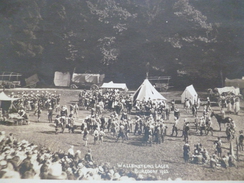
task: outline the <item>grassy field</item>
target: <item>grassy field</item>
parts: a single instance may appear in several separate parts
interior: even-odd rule
[[[85,154],[90,147],[95,160],[98,163],[102,163],[107,162],[116,168],[122,167],[126,170],[130,170],[130,166],[137,166],[136,171],[141,172],[142,176],[147,176],[156,172],[156,176],[162,180],[167,180],[168,178],[175,179],[179,177],[185,180],[244,180],[244,152],[239,153],[238,167],[231,167],[226,169],[222,168],[213,169],[209,167],[209,164],[203,165],[198,165],[189,163],[185,165],[183,158],[183,147],[184,143],[180,130],[178,137],[172,137],[170,136],[173,123],[173,113],[170,117],[170,120],[166,122],[168,129],[167,135],[164,143],[159,145],[153,144],[152,147],[143,145],[141,140],[143,136],[134,136],[131,134],[130,139],[124,143],[120,142],[115,143],[115,137],[113,137],[108,132],[103,144],[93,145],[93,140],[92,136],[89,136],[88,147],[85,147],[80,130],[76,130],[74,134],[69,134],[67,130],[62,134],[60,133],[56,135],[53,125],[48,123],[47,118],[47,112],[43,111],[41,118],[41,122],[37,122],[37,117],[30,113],[31,125],[15,126],[0,125],[0,129],[6,131],[6,134],[12,132],[18,140],[25,139],[35,144],[48,147],[53,151],[63,150],[67,152],[71,145],[74,145],[75,150],[80,150]],[[224,126],[220,132],[216,119],[213,117],[213,124],[214,132],[213,136],[209,135],[200,136],[196,134],[193,123],[190,123],[191,130],[190,131],[189,143],[191,147],[191,152],[193,152],[194,144],[200,143],[208,150],[210,155],[213,154],[215,149],[213,143],[219,137],[221,137],[223,144],[223,154],[227,154],[230,145],[226,138]],[[77,100],[79,91],[77,90],[62,90],[60,89],[56,91],[61,94],[61,104],[64,105]],[[242,107],[242,109],[238,116],[234,115],[227,115],[233,118],[236,123],[237,131],[244,129],[244,125],[243,121],[244,117],[244,112]],[[169,100],[174,99],[179,100],[182,92],[176,91],[171,92],[162,92],[163,96]],[[194,120],[191,114],[187,114],[183,109],[181,104],[177,104],[181,111],[181,115],[180,124],[183,125],[183,119],[186,118],[191,122]],[[77,121],[84,119],[90,112],[83,109],[80,109]],[[219,107],[213,107],[214,111],[219,111]],[[199,115],[203,112],[201,107]],[[243,107],[243,100],[241,106]],[[5,91],[8,93],[11,91]]]

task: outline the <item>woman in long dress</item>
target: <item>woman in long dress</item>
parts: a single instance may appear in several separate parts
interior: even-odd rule
[[[228,99],[227,102],[227,112],[230,113],[232,112],[232,105],[230,99]]]
[[[234,107],[234,111],[237,116],[240,110],[240,102],[238,97],[236,97],[235,100]]]

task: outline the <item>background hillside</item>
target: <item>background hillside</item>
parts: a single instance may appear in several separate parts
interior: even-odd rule
[[[72,72],[75,67],[77,72],[106,73],[106,81],[126,82],[129,88],[135,88],[139,86],[145,77],[145,73],[149,70],[149,75],[172,75],[171,85],[179,88],[192,83],[197,87],[205,88],[222,85],[225,78],[241,78],[244,74],[243,50],[244,40],[244,0],[238,0],[108,0],[0,0],[0,71],[13,71],[23,73],[26,77],[38,72],[44,84],[52,86],[54,71]]]

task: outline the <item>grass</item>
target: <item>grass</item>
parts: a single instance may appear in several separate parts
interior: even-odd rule
[[[145,166],[144,168],[138,169],[138,171],[155,170],[158,172],[156,176],[162,180],[167,180],[168,178],[175,179],[179,177],[185,180],[244,180],[244,154],[242,151],[240,154],[237,168],[233,167],[225,169],[223,168],[211,169],[207,163],[207,165],[185,164],[183,158],[183,149],[184,142],[182,137],[176,137],[166,136],[165,142],[159,145],[145,146],[142,142],[142,136],[135,136],[131,135],[129,140],[124,142],[115,142],[115,138],[108,133],[104,140],[104,144],[93,145],[93,140],[92,136],[89,136],[88,147],[85,147],[80,130],[76,130],[74,134],[69,134],[67,129],[63,134],[60,133],[56,135],[54,132],[55,131],[53,126],[47,122],[47,116],[46,112],[43,112],[39,123],[37,122],[37,117],[30,114],[31,121],[32,121],[30,125],[17,126],[11,126],[1,125],[1,130],[6,131],[6,134],[13,132],[16,138],[20,140],[25,139],[35,144],[48,147],[53,151],[57,151],[62,150],[66,152],[70,147],[70,145],[74,145],[74,150],[81,150],[84,155],[90,147],[92,149],[92,153],[97,163],[102,163],[107,162],[119,170],[119,165],[123,165],[125,169],[130,170],[125,167],[133,164]],[[191,127],[189,141],[191,148],[191,152],[193,152],[194,144],[201,143],[208,150],[210,155],[214,152],[213,143],[219,135],[222,139],[223,145],[223,154],[227,154],[229,151],[229,145],[223,127],[221,133],[219,130],[218,125],[215,119],[213,119],[214,135],[202,136],[196,135],[192,122]],[[69,104],[70,101],[77,101],[79,90],[57,90],[57,92],[61,94],[61,104]],[[234,115],[228,115],[236,121],[237,131],[244,129],[243,118],[244,114],[243,109],[238,116]],[[169,100],[173,99],[180,100],[181,91],[163,92],[162,94]],[[191,114],[187,114],[182,108],[182,104],[177,104],[181,109],[181,116],[180,123],[182,128],[183,124],[183,119],[186,118],[191,122],[194,120]],[[173,115],[171,114],[170,119],[167,123],[168,129],[167,134],[169,135],[171,132],[173,121]],[[84,110],[80,110],[78,119],[82,120],[85,116],[89,115],[89,111]],[[214,111],[219,111],[218,107],[214,107]],[[143,176],[151,175],[144,172]],[[241,106],[243,106],[243,102],[242,100]],[[181,130],[178,134],[181,135]]]

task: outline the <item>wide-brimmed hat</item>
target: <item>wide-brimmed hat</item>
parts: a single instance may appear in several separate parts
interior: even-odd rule
[[[84,167],[85,166],[81,163],[80,162],[77,166],[77,168],[81,168],[80,169]]]
[[[115,173],[113,177],[113,180],[118,180],[121,176],[120,177],[119,173]]]

